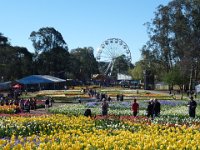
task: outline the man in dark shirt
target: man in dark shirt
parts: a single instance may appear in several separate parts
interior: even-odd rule
[[[102,115],[104,116],[108,114],[108,107],[109,107],[108,103],[107,103],[105,98],[103,98],[102,109]]]
[[[190,117],[195,118],[196,109],[197,105],[196,101],[192,98],[194,97],[191,97],[189,103],[188,102],[189,111],[189,115]]]
[[[155,117],[156,117],[160,115],[160,111],[161,107],[160,103],[156,98],[154,101],[154,106],[153,110],[154,108],[154,113]]]
[[[147,115],[148,119],[150,116],[152,120],[153,119],[154,107],[154,103],[152,99],[148,102],[147,111]]]

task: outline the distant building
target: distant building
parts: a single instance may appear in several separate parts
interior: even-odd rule
[[[118,72],[117,76],[117,80],[132,80],[132,77],[128,75],[123,74],[119,74]]]
[[[169,85],[163,82],[159,82],[155,83],[155,89],[160,90],[168,90],[169,89]]]
[[[195,90],[197,94],[198,93],[200,92],[200,84],[199,84],[195,86]]]

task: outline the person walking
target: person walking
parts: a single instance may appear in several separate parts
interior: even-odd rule
[[[37,105],[37,101],[35,97],[32,99],[32,104],[33,110],[36,110]]]
[[[108,114],[108,107],[109,107],[108,103],[107,103],[105,98],[103,98],[102,107],[102,115],[104,116]]]
[[[156,99],[154,99],[154,108],[153,109],[155,117],[158,117],[160,114],[161,106],[160,102]]]
[[[30,99],[27,99],[24,103],[24,110],[30,113],[31,106],[30,105]]]
[[[132,108],[134,118],[135,117],[136,117],[139,111],[139,104],[138,104],[136,99],[134,99],[134,101],[131,108]]]
[[[45,101],[45,109],[46,111],[49,107],[49,99],[48,97]]]
[[[154,110],[152,109],[154,109],[154,105],[153,100],[150,100],[147,107],[147,117],[151,117],[153,120],[153,114]]]
[[[53,105],[54,100],[53,99],[51,96],[49,102],[50,105],[48,106],[52,107]]]
[[[197,103],[196,102],[193,98],[194,97],[191,97],[189,103],[188,102],[189,112],[189,116],[193,118],[195,118],[196,112]]]

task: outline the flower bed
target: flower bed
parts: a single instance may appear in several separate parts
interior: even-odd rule
[[[45,150],[66,149],[76,150],[77,149],[90,149],[94,150],[101,149],[141,149],[145,150],[154,149],[200,149],[200,140],[198,140],[200,136],[200,109],[199,105],[200,101],[197,101],[198,105],[197,110],[197,117],[193,119],[189,118],[188,115],[187,101],[173,100],[168,101],[166,100],[160,100],[161,106],[161,116],[152,120],[144,115],[148,101],[142,100],[137,100],[140,106],[139,115],[138,117],[133,117],[130,109],[131,105],[131,101],[115,101],[109,102],[109,115],[105,116],[101,116],[101,102],[93,102],[78,104],[69,104],[53,108],[49,108],[49,112],[56,113],[51,115],[31,114],[0,114],[0,149],[8,150],[13,149],[19,150],[28,149],[41,149]],[[91,108],[93,116],[91,118],[83,116],[84,112],[87,108]]]
[[[15,114],[17,111],[18,109],[19,111],[19,107],[15,105],[2,105],[4,106],[0,106],[0,114]]]
[[[61,105],[60,107],[54,108],[50,108],[48,112],[55,113],[70,115],[74,115],[78,116],[79,115],[84,114],[85,109],[89,108],[92,110],[92,114],[94,115],[98,115],[101,114],[101,102],[88,102],[90,103],[76,104],[71,104]],[[179,100],[160,100],[161,106],[161,115],[166,115],[164,116],[173,115],[180,116],[184,116],[188,117],[188,112],[187,101]],[[132,102],[128,101],[118,102],[120,101],[111,101],[113,102],[109,102],[109,111],[108,113],[112,115],[132,115],[131,106]],[[140,116],[144,116],[146,113],[147,106],[148,102],[147,100],[139,100],[138,102],[140,106],[139,109],[139,114]],[[198,106],[197,109],[196,114],[197,112],[197,116],[200,116],[200,106]],[[199,105],[200,102],[198,101],[197,101]]]
[[[137,99],[144,100],[150,99],[151,98],[155,98],[165,100],[171,100],[175,98],[175,97],[172,96],[168,94],[163,94],[151,93],[147,91],[140,90],[132,90],[114,89],[97,89],[96,91],[100,93],[103,93],[108,95],[114,99],[115,99],[118,94],[123,94],[125,99],[130,100],[134,98],[135,97],[137,97]],[[73,98],[77,97],[84,98],[89,98],[89,96],[88,94],[84,94],[81,90],[56,90],[58,91],[51,90],[47,90],[45,91],[41,91],[36,95],[39,96],[48,96],[58,98],[64,98],[62,97]],[[179,99],[182,97],[178,96],[176,98]]]
[[[135,122],[129,118],[119,120],[115,117],[114,120],[112,115],[110,118],[92,119],[83,116],[75,117],[69,117],[62,115],[50,115],[52,116],[22,117],[7,117],[0,120],[0,124],[2,128],[0,130],[1,135],[0,144],[0,149],[41,149],[45,150],[66,149],[138,149],[142,149],[146,150],[151,149],[200,149],[200,140],[198,140],[200,136],[199,125],[195,125],[190,127],[184,126],[171,126],[148,123],[143,123]]]

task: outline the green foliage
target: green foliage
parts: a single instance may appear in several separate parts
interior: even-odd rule
[[[123,55],[119,56],[118,58],[116,58],[113,69],[112,76],[117,77],[118,72],[119,73],[124,74],[128,74],[128,69],[130,68],[129,65],[130,67],[130,62],[126,59],[125,55]]]
[[[71,59],[70,64],[71,62],[70,69],[73,74],[73,77],[77,79],[86,80],[90,79],[92,74],[95,74],[99,72],[98,69],[98,64],[94,56],[94,49],[91,47],[83,47],[85,48],[81,48],[73,49],[70,54]]]
[[[65,72],[69,71],[69,56],[70,58],[69,52],[65,49],[61,47],[57,47],[57,48],[50,49],[52,50],[42,52],[35,61],[38,74],[49,74],[55,76],[61,77],[62,78],[66,78],[65,76]]]
[[[0,46],[0,76],[3,77],[3,80],[14,80],[21,77],[31,74],[32,70],[32,60],[33,54],[29,52],[26,48],[22,47],[15,47],[7,45],[5,46]],[[17,68],[18,69],[13,69],[13,68]]]
[[[156,75],[167,73],[171,71],[175,65],[181,67],[181,72],[182,76],[187,76],[190,72],[191,68],[193,70],[193,74],[192,78],[196,78],[199,74],[200,68],[198,67],[200,58],[199,50],[200,46],[198,43],[200,30],[199,26],[200,14],[199,9],[200,5],[200,1],[195,0],[195,1],[190,0],[186,1],[174,0],[170,2],[166,6],[160,5],[155,13],[155,17],[152,22],[146,23],[150,39],[147,43],[142,50],[142,55],[146,55],[148,60],[152,63],[154,63],[152,66],[157,69]],[[162,69],[154,64],[156,63],[161,65],[163,69]],[[172,76],[172,73],[169,73],[169,76]]]
[[[0,46],[3,46],[10,45],[8,41],[8,38],[6,37],[1,33],[0,34]]]
[[[60,32],[59,32],[52,27],[42,27],[44,28],[40,28],[39,31],[34,31],[30,34],[30,38],[33,43],[33,47],[35,48],[36,55],[37,54],[42,51],[43,52],[48,51],[54,48],[61,47],[67,49],[66,43],[63,38]]]
[[[185,82],[186,83],[187,78],[186,78],[182,75],[180,70],[177,68],[173,68],[173,69],[164,75],[163,80],[171,86],[173,87],[173,85],[179,85],[180,88],[182,88],[182,84],[183,86]]]
[[[132,77],[134,80],[142,80],[143,78],[143,72],[144,68],[143,70],[141,62],[138,62],[138,64],[137,62],[134,68],[135,69],[131,69],[130,68],[129,73]]]

